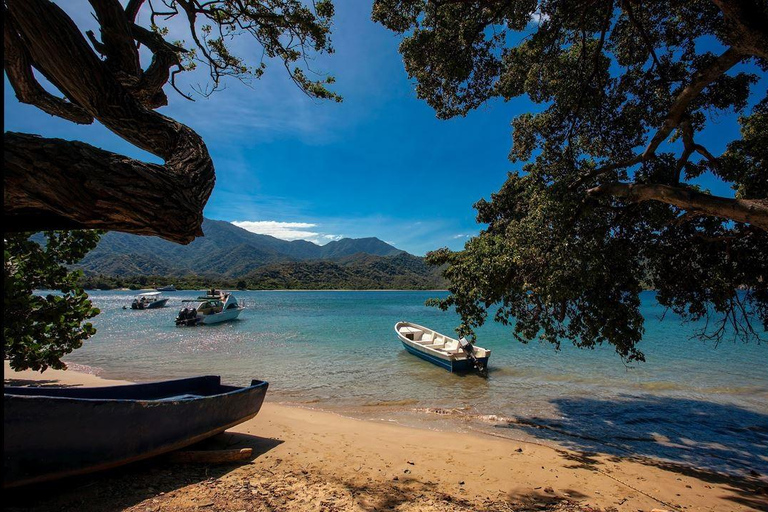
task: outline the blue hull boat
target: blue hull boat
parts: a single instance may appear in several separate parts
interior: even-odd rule
[[[491,351],[467,343],[463,344],[459,341],[422,326],[408,322],[398,322],[395,326],[395,330],[404,347],[409,353],[452,372],[467,372],[476,370],[484,374],[486,370]]]
[[[5,387],[4,392],[4,458],[3,487],[12,487],[106,469],[155,456],[196,443],[252,418],[259,412],[268,388],[268,382],[255,380],[247,387],[222,385],[217,375],[160,382],[92,388],[53,388]]]

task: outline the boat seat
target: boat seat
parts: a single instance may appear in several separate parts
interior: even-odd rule
[[[398,330],[399,334],[408,339],[414,341],[420,341],[422,336],[424,332],[416,328],[405,326]]]
[[[424,333],[419,342],[423,344],[431,344],[433,341],[433,335],[429,333]]]
[[[449,341],[449,342],[445,344],[444,350],[452,354],[456,354],[460,352],[461,350],[459,347],[459,343],[456,341]]]

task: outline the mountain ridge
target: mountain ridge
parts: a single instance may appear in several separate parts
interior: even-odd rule
[[[304,240],[288,241],[267,235],[253,233],[225,221],[203,219],[204,236],[184,246],[157,238],[114,232],[106,233],[93,251],[74,267],[83,271],[85,284],[93,287],[145,285],[150,277],[159,285],[176,280],[194,286],[201,284],[245,284],[250,288],[262,289],[285,288],[292,289],[371,288],[439,288],[445,284],[438,270],[426,265],[423,258],[409,254],[375,237],[340,239],[321,246]]]

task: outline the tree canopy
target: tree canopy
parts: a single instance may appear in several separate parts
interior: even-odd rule
[[[45,232],[46,243],[42,245],[28,238],[26,232],[6,235],[4,241],[4,301],[3,318],[4,358],[9,360],[12,368],[16,370],[30,369],[43,371],[49,367],[61,369],[66,367],[60,358],[80,346],[95,330],[91,323],[82,321],[96,316],[100,311],[93,307],[87,295],[77,283],[83,273],[79,271],[69,271],[66,266],[77,262],[98,243],[99,233],[92,230],[66,232]],[[57,290],[61,293],[34,294],[34,290]]]
[[[403,36],[400,48],[408,75],[416,81],[416,92],[443,119],[464,115],[490,100],[528,96],[540,108],[513,119],[510,160],[519,166],[499,191],[476,204],[478,222],[488,225],[459,252],[441,249],[428,255],[431,263],[445,264],[451,295],[433,303],[444,309],[455,307],[464,320],[459,329],[465,335],[484,323],[490,310],[495,320],[514,324],[514,336],[524,341],[538,337],[559,345],[565,339],[585,348],[609,342],[626,362],[645,358],[636,345],[644,333],[638,293],[645,287],[656,288],[658,301],[687,320],[709,319],[698,335],[717,340],[732,334],[743,339],[757,339],[768,325],[768,97],[755,102],[750,95],[764,87],[768,62],[768,4],[760,0],[664,0],[652,3],[633,0],[375,0],[372,18]],[[728,112],[740,115],[741,137],[729,141],[719,156],[702,144],[700,136],[718,116]],[[697,185],[705,174],[732,185],[734,197],[719,197]]]

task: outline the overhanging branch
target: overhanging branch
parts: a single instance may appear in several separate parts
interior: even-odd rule
[[[29,56],[10,18],[6,15],[3,23],[4,39],[4,67],[10,83],[19,101],[36,106],[47,113],[80,124],[91,124],[94,120],[92,116],[81,107],[66,100],[55,96],[44,89],[35,78]]]
[[[631,202],[656,201],[675,206],[688,211],[696,211],[703,214],[752,225],[768,231],[768,200],[762,199],[738,199],[726,198],[703,193],[687,187],[658,184],[634,184],[618,182],[614,182],[601,185],[588,190],[588,194],[594,197],[604,197],[608,196],[625,199]]]
[[[207,197],[192,188],[187,188],[163,166],[139,161],[83,143],[9,132],[4,135],[4,229],[10,231],[32,231],[83,228],[115,230],[142,235],[155,235],[174,242],[188,243],[201,234],[200,213]]]
[[[202,211],[214,185],[215,175],[212,161],[203,140],[190,128],[151,110],[125,86],[110,67],[98,58],[73,22],[58,6],[47,0],[6,0],[7,18],[12,20],[35,66],[70,99],[112,131],[129,142],[164,159],[164,166],[148,164],[100,150],[86,144],[12,134],[6,134],[4,186],[6,220],[16,220],[16,225],[6,222],[5,230],[19,230],[23,220],[63,228],[74,224],[158,236],[186,244],[201,234]],[[165,204],[167,214],[150,213]],[[94,4],[109,5],[109,0],[94,0]]]

